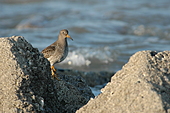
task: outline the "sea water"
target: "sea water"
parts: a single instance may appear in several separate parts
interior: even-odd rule
[[[62,63],[55,65],[60,68],[73,69],[87,71],[108,71],[115,72],[121,69],[124,64],[127,63],[130,56],[139,51],[146,50],[160,51],[169,50],[170,38],[170,5],[170,0],[144,0],[140,1],[134,0],[61,0],[14,0],[16,1],[10,0],[0,0],[0,5],[1,9],[0,14],[0,36],[5,37],[15,35],[20,35],[25,37],[34,47],[39,49],[40,51],[52,43],[57,39],[58,34],[61,29],[69,29],[69,35],[75,40],[73,41],[68,39],[69,47],[69,53],[67,58]]]

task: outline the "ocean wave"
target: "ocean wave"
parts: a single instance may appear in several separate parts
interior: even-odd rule
[[[106,47],[94,48],[82,48],[69,52],[68,57],[61,63],[59,64],[66,64],[76,66],[80,66],[84,65],[89,66],[92,62],[97,60],[98,61],[102,63],[106,63],[106,64],[110,62],[113,62],[116,57],[116,55],[113,55],[113,51],[107,46]]]

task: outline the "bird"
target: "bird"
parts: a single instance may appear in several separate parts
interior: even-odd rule
[[[67,56],[68,54],[68,47],[67,38],[70,38],[72,40],[74,39],[69,35],[68,35],[69,33],[67,29],[64,29],[60,31],[58,37],[58,39],[53,43],[44,49],[43,49],[41,53],[43,54],[45,58],[48,58],[46,59],[50,62],[51,68],[52,77],[58,79],[56,80],[61,80],[57,77],[58,75],[56,73],[56,68],[55,70],[54,64],[62,62]]]

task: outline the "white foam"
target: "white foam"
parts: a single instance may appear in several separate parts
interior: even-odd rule
[[[68,57],[61,63],[66,63],[70,65],[79,66],[86,65],[87,66],[92,62],[90,60],[86,59],[85,58],[82,54],[78,53],[77,54],[74,50],[72,53],[71,51],[68,55]]]
[[[94,59],[95,59],[102,63],[108,63],[113,61],[114,60],[113,57],[112,53],[109,47],[103,47],[99,48],[81,48],[71,52],[70,51],[66,59],[61,63],[59,64],[64,64],[62,63],[66,64],[66,63],[70,65],[79,66],[85,65],[88,66],[91,64]]]

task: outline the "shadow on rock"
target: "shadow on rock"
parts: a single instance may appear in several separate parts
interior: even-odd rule
[[[32,47],[23,37],[19,36],[14,36],[12,37],[0,38],[0,43],[1,47],[0,48],[1,54],[0,59],[1,57],[0,67],[1,75],[0,94],[1,101],[0,106],[0,111],[2,112],[23,113],[30,112],[53,113],[73,113],[82,106],[86,104],[90,98],[94,96],[88,86],[81,77],[63,75],[63,80],[59,81],[51,79],[51,75],[50,66],[49,62],[45,59],[41,53],[39,53],[38,49]]]

